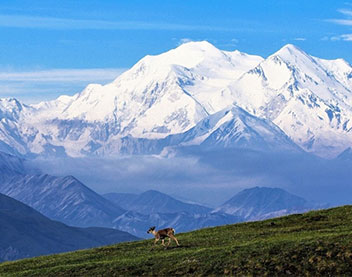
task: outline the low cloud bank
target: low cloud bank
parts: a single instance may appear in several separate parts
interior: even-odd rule
[[[55,175],[73,175],[94,190],[100,193],[115,192],[126,192],[139,193],[152,188],[175,196],[180,198],[214,206],[222,203],[227,200],[242,189],[258,186],[279,187],[312,201],[337,205],[352,203],[349,196],[352,191],[352,184],[350,180],[350,173],[352,169],[352,162],[337,160],[324,160],[307,154],[265,153],[245,150],[203,151],[196,149],[183,149],[175,157],[141,156],[127,156],[113,159],[101,158],[58,159],[46,160],[38,159],[32,162],[44,172]]]

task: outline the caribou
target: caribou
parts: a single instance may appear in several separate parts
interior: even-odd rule
[[[151,226],[147,233],[150,233],[154,235],[155,239],[153,247],[154,247],[159,240],[161,240],[163,246],[166,248],[170,245],[172,239],[176,242],[177,246],[180,246],[178,241],[176,237],[174,236],[175,232],[176,231],[172,228],[169,228],[163,229],[156,231],[155,228],[156,228],[154,225],[152,228]],[[164,242],[165,238],[169,238],[168,243],[166,246]]]

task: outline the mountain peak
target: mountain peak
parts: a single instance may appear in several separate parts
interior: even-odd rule
[[[144,192],[140,195],[146,196],[145,195],[153,196],[151,195],[165,196],[169,196],[159,191],[155,190],[148,190]]]
[[[155,190],[149,190],[137,195],[131,195],[125,194],[122,200],[120,195],[114,196],[109,197],[112,201],[116,203],[122,204],[125,209],[143,214],[154,213],[173,213],[182,212],[195,213],[203,214],[210,211],[210,209],[201,205],[185,203],[159,191]]]
[[[279,188],[261,187],[256,187],[252,188],[246,189],[237,194],[217,209],[217,210],[234,215],[241,216],[249,220],[254,220],[267,218],[288,214],[299,211],[304,211],[310,208],[309,203],[304,199]]]
[[[279,188],[263,187],[256,186],[252,188],[245,189],[238,193],[238,195],[249,195],[253,193],[254,194],[263,194],[280,193],[288,193],[284,190]]]
[[[190,41],[182,44],[175,49],[186,49],[201,50],[205,51],[208,50],[212,50],[216,49],[218,50],[214,45],[209,42],[205,40],[201,41]]]
[[[292,58],[293,57],[300,57],[304,56],[307,57],[308,55],[308,54],[298,47],[292,44],[286,44],[286,45],[282,47],[282,48],[272,55],[270,56],[272,57],[276,57],[278,56],[285,60],[288,60]]]
[[[114,83],[118,83],[122,80],[126,79],[134,80],[141,77],[146,80],[146,76],[159,77],[161,80],[167,77],[170,71],[174,71],[178,66],[190,69],[195,67],[204,62],[208,63],[215,60],[224,59],[224,55],[222,51],[218,49],[207,41],[191,41],[180,45],[175,48],[163,53],[155,55],[147,55],[138,62],[129,70],[115,79]]]
[[[1,98],[0,101],[0,117],[5,117],[5,115],[10,116],[11,116],[11,112],[13,114],[17,114],[20,113],[25,105],[21,104],[16,98]]]
[[[280,49],[287,49],[293,51],[301,51],[301,49],[297,46],[289,43],[285,45]]]
[[[153,56],[148,55],[141,60],[146,64],[151,64],[160,66],[171,65],[177,65],[182,66],[188,68],[192,68],[196,66],[205,60],[210,60],[213,58],[217,59],[223,56],[223,52],[210,43],[206,41],[190,41],[192,42],[187,42],[175,48],[161,54]]]
[[[279,51],[290,51],[291,53],[296,52],[303,52],[303,50],[297,46],[292,44],[287,44],[283,46]]]

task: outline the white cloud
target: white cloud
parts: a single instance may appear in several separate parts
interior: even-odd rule
[[[337,11],[348,18],[342,19],[330,19],[326,21],[331,22],[336,24],[348,26],[352,26],[352,18],[351,20],[352,14],[352,10],[346,9],[340,9]]]
[[[340,19],[332,19],[326,20],[329,22],[331,22],[339,25],[348,26],[352,26],[352,10],[350,9],[338,9],[340,10],[336,10],[346,18]],[[327,40],[334,41],[352,41],[352,34],[350,33],[348,34],[337,35],[331,36],[325,36],[320,40],[329,41]],[[351,6],[351,3],[345,3],[345,5]]]
[[[102,82],[109,81],[115,78],[122,73],[125,69],[118,68],[106,69],[101,69],[54,69],[35,71],[12,71],[0,72],[0,81],[5,81],[12,82],[10,81],[28,82],[26,81],[35,82],[83,82],[96,80]]]
[[[333,36],[331,37],[330,38],[331,41],[336,41],[341,40],[340,36]]]
[[[348,16],[352,16],[352,10],[342,9],[340,9],[337,11],[343,14]]]
[[[110,82],[120,75],[125,69],[115,68],[111,68],[109,69],[55,69],[35,71],[8,71],[0,70],[0,97],[15,97],[26,103],[32,103],[41,101],[54,99],[63,94],[67,94],[71,95],[80,91],[86,86],[91,83],[97,83],[104,84]]]
[[[99,30],[103,29],[108,30],[197,30],[220,31],[229,31],[230,29],[219,27],[200,25],[189,25],[173,23],[159,22],[128,21],[117,21],[95,20],[64,18],[34,16],[18,15],[12,15],[0,14],[0,27],[24,28],[47,29],[60,29],[65,30],[70,29],[74,29],[78,30],[83,29],[90,29]]]
[[[340,25],[351,26],[352,26],[352,20],[348,19],[330,19],[332,20],[327,20],[329,21]]]
[[[294,38],[295,41],[306,41],[306,38],[298,37],[299,38]]]
[[[232,49],[236,47],[237,47],[237,46],[239,42],[239,40],[235,38],[232,38],[230,41],[220,42],[218,44],[219,47],[227,49]]]
[[[188,38],[182,38],[178,41],[178,45],[179,45],[193,41],[192,39]]]
[[[352,34],[343,34],[345,35],[341,35],[341,39],[345,41],[352,41]]]
[[[328,40],[330,39],[332,41],[352,41],[352,34],[343,34],[341,35],[329,37],[331,38],[327,37],[322,38],[322,40]]]

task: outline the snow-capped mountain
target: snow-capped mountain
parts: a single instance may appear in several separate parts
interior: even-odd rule
[[[352,67],[345,62],[340,60],[329,61],[312,57],[293,45],[287,45],[263,61],[257,66],[242,76],[229,87],[235,97],[235,103],[256,116],[263,117],[271,120],[299,145],[305,149],[324,156],[335,155],[341,152],[346,146],[351,144],[352,124],[350,120],[352,115],[352,94],[351,79]]]
[[[292,194],[282,189],[277,188],[255,187],[254,188],[246,189],[240,192],[219,207],[214,210],[217,212],[222,212],[243,218],[244,221],[258,220],[281,216],[294,213],[300,213],[317,208],[317,207],[300,197]]]
[[[210,148],[218,147],[223,148],[245,148],[257,150],[282,150],[299,152],[301,149],[279,128],[269,120],[257,117],[236,106],[232,106],[211,115],[201,121],[193,128],[181,135],[175,135],[170,137],[171,141],[177,137],[181,145],[198,145]]]
[[[263,141],[273,149],[277,140],[286,144],[284,148],[292,148],[293,142],[305,150],[323,156],[334,156],[352,145],[352,67],[343,60],[325,60],[313,57],[293,45],[287,45],[266,59],[236,51],[232,52],[221,51],[206,41],[186,43],[174,49],[159,55],[145,57],[111,83],[106,85],[93,84],[74,96],[62,96],[55,100],[34,105],[24,105],[14,99],[0,99],[0,150],[25,155],[53,155],[57,156],[114,155],[122,153],[157,153],[167,146],[189,143],[207,144],[207,140],[223,146],[241,146],[241,143],[234,143],[239,136],[246,139],[245,147],[251,147],[253,141],[258,142]],[[216,117],[221,124],[220,115],[225,116],[226,126],[214,125],[205,132],[202,127],[204,122],[212,122]],[[233,119],[223,113],[229,110]],[[245,123],[252,122],[252,127]]]

